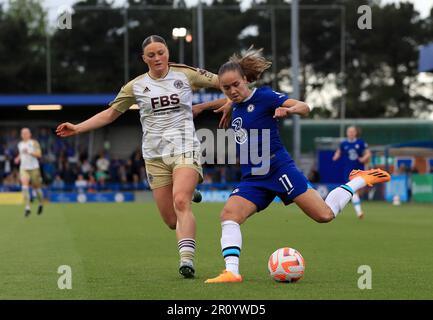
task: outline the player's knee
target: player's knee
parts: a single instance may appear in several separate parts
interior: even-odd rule
[[[190,207],[191,199],[193,197],[189,197],[188,194],[184,193],[179,193],[174,195],[174,206],[177,211],[181,211],[181,212],[186,210]]]
[[[244,222],[242,218],[236,213],[229,209],[225,208],[222,209],[220,216],[220,221],[222,222],[230,220],[233,221],[238,222],[236,223],[241,224]]]
[[[327,223],[332,221],[335,217],[332,211],[330,210],[323,210],[319,215],[315,216],[315,218],[314,220],[319,223]]]
[[[166,222],[166,226],[167,225],[169,229],[174,230],[176,230],[176,224],[177,226],[176,222]]]

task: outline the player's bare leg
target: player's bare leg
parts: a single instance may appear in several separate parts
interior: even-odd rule
[[[36,193],[36,197],[38,201],[38,205],[37,214],[40,215],[42,214],[43,210],[43,193],[41,188],[40,173],[33,178],[32,176],[31,181],[32,187],[33,187]]]
[[[176,229],[177,219],[173,203],[173,194],[172,196],[173,189],[173,185],[172,184],[158,188],[152,190],[154,199],[155,201],[161,216],[164,222],[170,229],[174,230]]]
[[[349,182],[336,188],[329,193],[325,200],[321,198],[317,191],[309,189],[304,193],[294,199],[295,203],[309,216],[318,222],[329,222],[338,215],[352,198],[353,194],[366,186],[373,186],[374,184],[386,182],[390,180],[390,175],[386,172],[380,169],[372,169],[367,171],[355,170],[349,177]]]
[[[30,192],[29,188],[30,184],[30,180],[28,176],[24,176],[24,175],[20,177],[21,186],[25,204],[25,214],[24,212],[25,217],[27,217],[31,214],[30,203]]]
[[[226,266],[226,268],[219,276],[204,281],[207,283],[217,283],[242,282],[242,277],[239,273],[239,261],[242,244],[242,237],[240,229],[240,225],[249,217],[257,211],[256,205],[250,201],[242,197],[236,196],[231,196],[225,205],[221,213],[221,222],[222,230],[221,243],[222,251]]]
[[[195,272],[193,264],[195,252],[195,235],[196,229],[195,218],[192,212],[191,204],[191,200],[199,179],[199,175],[196,170],[186,167],[181,167],[174,170],[173,175],[173,199],[174,209],[177,218],[176,233],[178,241],[178,245],[180,256],[180,266],[179,271],[185,278],[193,277]]]
[[[326,223],[332,221],[335,217],[331,209],[325,202],[321,197],[319,193],[314,189],[307,189],[307,191],[300,195],[295,198],[294,201],[299,208],[306,214],[311,218],[317,222],[322,223]]]

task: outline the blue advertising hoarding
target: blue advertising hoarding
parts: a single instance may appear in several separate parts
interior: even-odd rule
[[[408,179],[406,175],[392,175],[390,180],[385,186],[385,200],[389,202],[393,201],[394,196],[399,196],[401,202],[406,202],[409,200],[408,185]]]
[[[50,192],[47,199],[51,202],[62,203],[84,203],[107,202],[131,202],[135,200],[134,193],[130,192],[109,192],[87,193],[65,192]]]

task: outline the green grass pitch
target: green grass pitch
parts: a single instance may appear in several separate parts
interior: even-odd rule
[[[265,211],[254,216],[242,226],[243,244],[240,267],[245,282],[238,284],[204,284],[204,280],[217,275],[225,267],[221,256],[219,212],[224,204],[193,204],[198,228],[196,261],[197,275],[196,279],[182,279],[178,272],[178,255],[175,234],[164,225],[153,203],[95,204],[47,204],[44,214],[38,217],[35,213],[25,220],[22,206],[0,206],[0,299],[232,299],[236,300],[279,299],[433,299],[433,205],[407,204],[397,207],[386,203],[364,202],[365,219],[360,221],[356,217],[350,204],[337,219],[328,224],[319,224],[309,219],[294,205],[287,207],[275,203]],[[279,283],[270,280],[267,269],[267,259],[274,250],[285,245],[300,250],[306,262],[305,277],[295,284]],[[60,290],[56,284],[60,275],[57,271],[60,265],[69,265],[72,269],[72,290]],[[372,289],[360,290],[357,285],[360,276],[357,272],[360,265],[369,265],[372,270]]]

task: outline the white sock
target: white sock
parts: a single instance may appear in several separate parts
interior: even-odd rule
[[[186,261],[192,263],[193,263],[195,252],[195,246],[196,248],[195,240],[191,238],[184,238],[178,241],[178,246],[180,258],[181,261]]]
[[[228,220],[221,223],[222,229],[222,233],[221,242],[222,252],[225,262],[226,266],[226,270],[230,271],[238,276],[239,272],[239,258],[242,245],[242,237],[241,233],[240,226],[236,221]]]
[[[30,207],[30,192],[29,187],[23,186],[22,188],[22,192],[24,196],[25,208],[25,209],[29,209]]]
[[[333,212],[335,217],[338,215],[351,199],[354,193],[360,189],[366,186],[366,184],[363,178],[358,177],[342,186],[336,188],[329,193],[325,200],[326,204],[330,207]]]
[[[358,217],[362,214],[361,201],[359,195],[356,193],[355,192],[352,198],[352,203],[356,212],[356,213]]]
[[[362,177],[357,177],[345,184],[350,187],[353,191],[353,193],[355,193],[360,189],[366,186],[367,185],[365,181]]]

